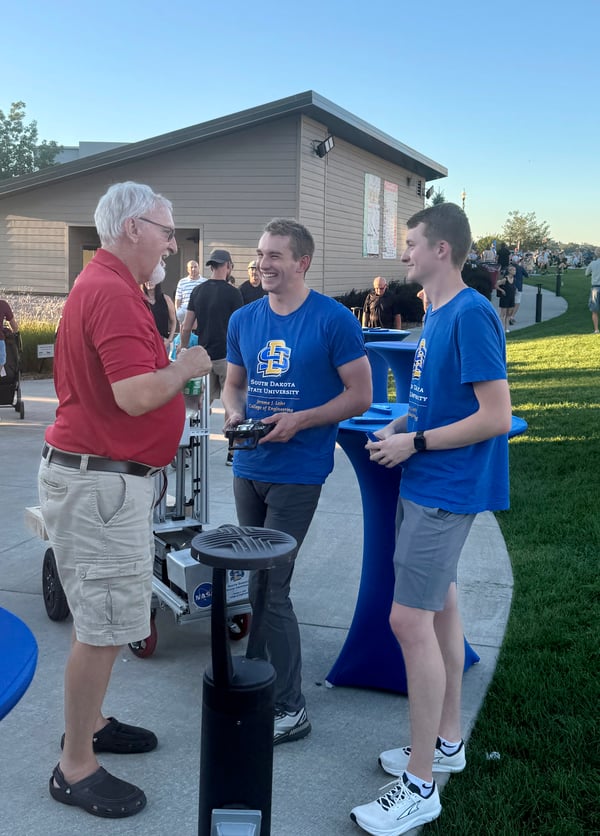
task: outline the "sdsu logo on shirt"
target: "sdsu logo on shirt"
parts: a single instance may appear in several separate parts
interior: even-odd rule
[[[412,374],[412,378],[413,380],[421,378],[422,372],[426,357],[427,351],[425,340],[421,339],[416,350]]]
[[[279,377],[287,372],[290,367],[290,363],[291,349],[287,347],[283,340],[269,340],[264,348],[259,351],[258,355],[257,372],[266,377]]]

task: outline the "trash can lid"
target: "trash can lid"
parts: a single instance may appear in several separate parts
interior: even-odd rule
[[[245,570],[258,569],[266,569],[292,562],[297,545],[295,538],[281,531],[259,527],[224,525],[217,529],[197,534],[191,541],[191,555],[203,564],[218,568],[237,568]]]

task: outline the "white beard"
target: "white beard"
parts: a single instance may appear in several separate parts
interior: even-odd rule
[[[160,261],[154,269],[152,273],[147,282],[153,286],[160,284],[164,279],[166,275],[165,267]]]

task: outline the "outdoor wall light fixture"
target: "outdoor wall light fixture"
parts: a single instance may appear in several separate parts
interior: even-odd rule
[[[334,137],[330,134],[325,140],[313,146],[318,157],[323,158],[333,149],[334,145]]]

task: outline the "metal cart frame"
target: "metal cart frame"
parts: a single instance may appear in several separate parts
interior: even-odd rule
[[[173,614],[177,624],[186,624],[210,616],[212,601],[212,572],[190,555],[191,540],[209,524],[209,416],[208,377],[204,377],[198,395],[186,395],[186,421],[176,456],[171,465],[154,477],[159,498],[154,510],[154,534],[155,550],[150,633],[145,639],[128,645],[134,654],[143,658],[154,654],[157,643],[156,613],[158,609],[169,609]],[[229,635],[232,640],[242,639],[249,631],[251,607],[248,598],[248,572],[230,570],[227,579],[227,610]],[[58,621],[68,618],[69,608],[59,577],[52,548],[47,548],[43,561],[42,580],[44,602],[49,619]],[[25,510],[25,521],[29,528],[47,542],[48,537],[39,507],[30,507]],[[167,493],[168,481],[174,476],[174,496]]]

